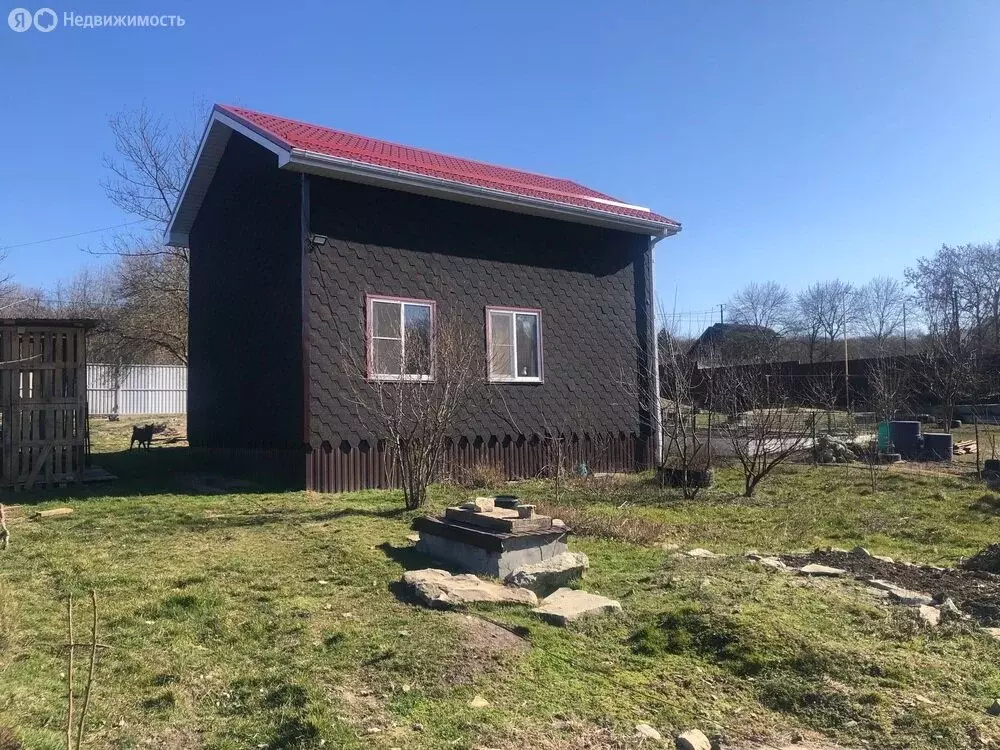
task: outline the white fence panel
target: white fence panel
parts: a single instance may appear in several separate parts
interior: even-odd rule
[[[90,415],[102,415],[116,412],[122,415],[139,414],[186,414],[187,368],[183,366],[157,365],[131,365],[120,368],[105,364],[88,364],[88,405]]]

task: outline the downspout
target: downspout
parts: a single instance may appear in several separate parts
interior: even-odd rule
[[[657,236],[651,236],[649,244],[650,258],[650,313],[652,320],[652,339],[653,381],[652,418],[654,456],[657,466],[661,465],[663,461],[662,412],[660,400],[660,377],[659,366],[658,333],[656,322],[656,302],[654,284],[655,275],[654,270],[654,249],[659,242],[675,234],[670,232]]]

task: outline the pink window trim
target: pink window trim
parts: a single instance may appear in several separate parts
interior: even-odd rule
[[[436,302],[432,300],[376,294],[365,294],[366,337],[366,372],[368,380],[382,379],[391,380],[433,381],[435,374],[435,336]],[[431,371],[430,376],[404,377],[396,378],[376,375],[373,371],[374,356],[373,347],[374,338],[373,323],[373,302],[401,303],[418,304],[430,307],[431,343]]]
[[[485,307],[486,331],[486,350],[487,356],[486,369],[487,382],[531,385],[544,383],[544,358],[542,312],[541,308],[489,305]],[[537,379],[533,378],[493,379],[490,369],[491,345],[492,336],[490,312],[504,312],[533,314],[537,316],[538,324],[538,357],[539,375]],[[516,351],[516,326],[514,332],[515,337],[514,346]]]

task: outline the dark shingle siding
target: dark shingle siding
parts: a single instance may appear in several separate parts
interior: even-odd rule
[[[328,239],[310,251],[308,260],[311,442],[316,448],[325,440],[336,448],[342,440],[354,445],[373,438],[353,406],[341,356],[342,345],[363,352],[364,294],[383,294],[436,300],[441,319],[458,317],[482,328],[487,304],[542,308],[545,383],[500,386],[519,430],[527,435],[556,429],[594,434],[641,432],[645,420],[634,397],[635,384],[624,390],[614,385],[623,367],[634,384],[637,364],[646,354],[637,350],[637,341],[648,334],[649,254],[648,237],[517,214],[311,176],[311,231]],[[470,439],[518,434],[485,403],[476,403],[460,433]],[[481,357],[485,368],[485,337]]]

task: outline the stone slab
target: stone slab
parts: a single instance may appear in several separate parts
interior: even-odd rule
[[[511,533],[481,528],[451,521],[436,517],[425,516],[416,518],[411,527],[418,532],[432,534],[492,551],[502,551],[516,549],[566,538],[573,531],[566,526],[554,526],[548,530]]]
[[[529,590],[499,585],[488,581],[484,581],[471,574],[452,575],[446,571],[431,568],[404,573],[402,581],[418,600],[433,608],[446,608],[457,607],[474,602],[500,602],[533,605],[538,603],[537,596]]]
[[[886,591],[890,599],[895,602],[907,606],[928,606],[934,603],[933,597],[928,594],[909,590],[901,587],[890,582],[877,579],[868,582],[868,586]]]
[[[587,592],[566,588],[561,588],[544,599],[533,611],[544,619],[554,624],[564,626],[582,618],[604,614],[621,612],[621,604],[614,600]]]
[[[506,584],[532,590],[539,595],[546,595],[580,578],[589,567],[589,560],[584,553],[566,552],[551,558],[525,566],[506,577]]]
[[[491,511],[482,511],[470,510],[459,507],[450,507],[445,509],[445,519],[486,529],[510,533],[519,533],[548,530],[552,527],[551,518],[546,516],[520,517],[517,509],[496,508]]]
[[[814,576],[837,577],[846,575],[846,571],[838,568],[817,564],[809,564],[798,569],[798,572],[803,575]]]
[[[505,578],[521,568],[556,557],[568,551],[565,532],[530,535],[511,535],[495,538],[461,541],[448,524],[438,522],[433,524],[422,524],[419,539],[415,547],[417,551],[436,559],[450,563],[470,572],[501,578]]]

